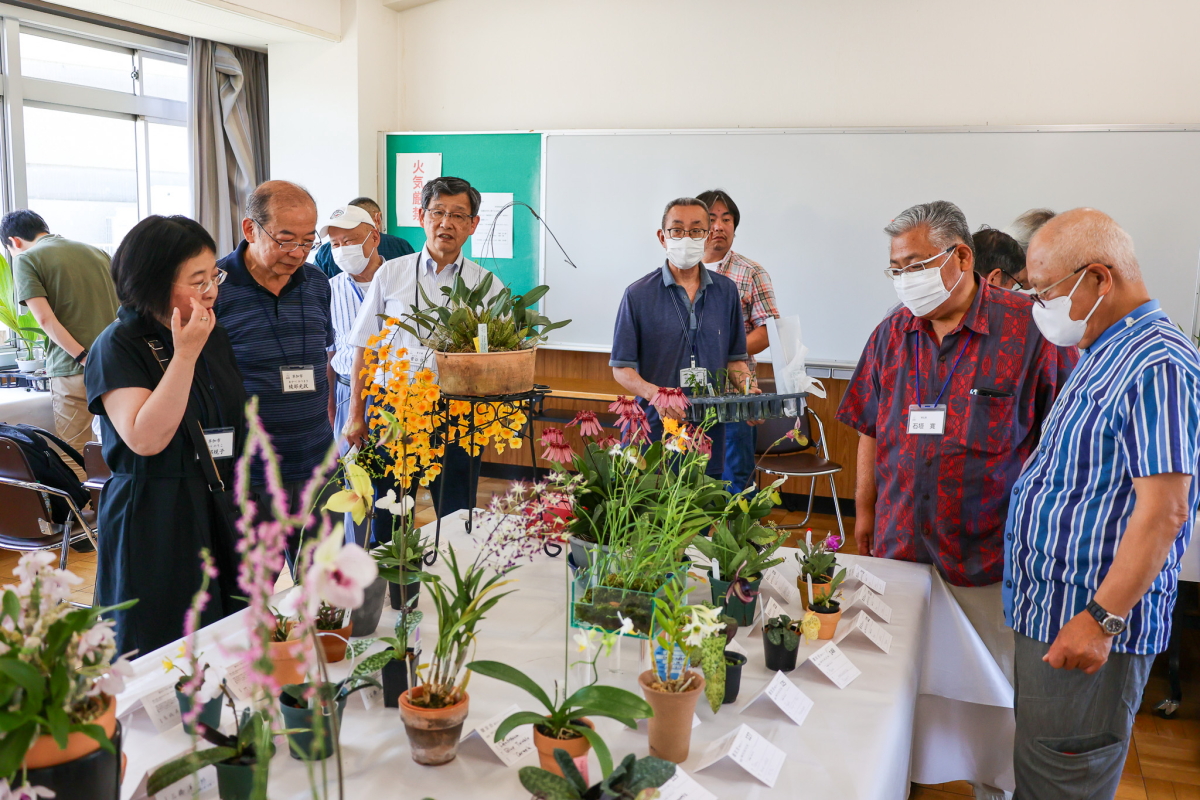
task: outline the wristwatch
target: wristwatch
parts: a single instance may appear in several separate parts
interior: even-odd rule
[[[82,362],[87,356],[89,352],[87,348],[84,348],[73,360],[78,364]]]
[[[1115,636],[1122,633],[1126,630],[1127,624],[1123,618],[1110,613],[1093,600],[1087,604],[1086,609],[1097,621],[1105,633],[1111,636]]]

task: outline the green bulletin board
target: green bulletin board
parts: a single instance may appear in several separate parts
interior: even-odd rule
[[[526,202],[541,213],[541,134],[535,133],[495,134],[386,134],[386,155],[388,214],[388,231],[407,240],[418,252],[425,242],[425,232],[410,220],[396,220],[397,209],[409,207],[397,200],[397,155],[405,153],[442,153],[441,175],[465,179],[480,192],[512,192],[514,201]],[[527,208],[513,207],[513,259],[473,259],[495,274],[516,293],[525,292],[539,284],[539,224]],[[486,236],[485,225],[481,222],[475,236]],[[471,241],[464,248],[467,258],[471,258]],[[405,185],[400,191],[410,191]]]

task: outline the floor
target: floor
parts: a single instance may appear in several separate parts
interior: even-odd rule
[[[1167,686],[1164,664],[1158,663],[1148,685],[1143,708],[1136,717],[1134,736],[1117,796],[1118,800],[1200,800],[1200,680],[1184,683],[1184,703],[1171,720],[1161,719],[1152,713],[1153,706],[1166,696]],[[71,552],[68,567],[84,581],[72,593],[73,601],[91,603],[95,580],[96,558],[94,553],[80,554]],[[972,796],[971,786],[964,781],[930,786],[913,785],[910,797],[914,800],[957,800]],[[1199,678],[1195,668],[1200,661],[1200,633],[1188,631],[1185,640],[1183,669],[1185,677]],[[20,557],[18,553],[0,550],[0,586],[17,583],[11,572]],[[504,491],[508,485],[506,481],[484,478],[479,485],[478,505],[485,506],[493,494]],[[837,522],[834,516],[814,515],[806,526],[818,535],[837,528]],[[435,519],[426,491],[418,499],[417,523],[422,525]],[[777,509],[770,517],[777,525],[798,524],[804,513]],[[842,549],[854,553],[853,518],[844,518],[847,540]],[[789,543],[804,535],[801,530],[789,536]]]

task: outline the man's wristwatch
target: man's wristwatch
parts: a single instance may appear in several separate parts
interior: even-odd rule
[[[73,360],[78,364],[82,363],[82,362],[87,356],[89,351],[85,347]]]
[[[1122,633],[1126,630],[1127,624],[1124,619],[1109,612],[1092,600],[1087,604],[1086,609],[1097,621],[1105,633],[1111,636],[1115,636]]]

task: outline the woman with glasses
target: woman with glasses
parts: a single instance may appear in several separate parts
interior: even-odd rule
[[[98,511],[99,548],[95,603],[109,605],[136,598],[139,603],[116,614],[118,650],[147,653],[182,636],[184,614],[201,581],[200,549],[210,549],[221,573],[201,622],[207,624],[238,609],[234,585],[235,543],[219,487],[232,485],[233,463],[243,440],[245,391],[229,338],[212,311],[224,273],[216,267],[215,242],[197,222],[182,216],[150,216],[134,227],[122,241],[112,260],[112,276],[121,305],[117,319],[102,332],[91,349],[85,373],[90,411],[101,419],[104,458],[113,473],[102,491]]]

